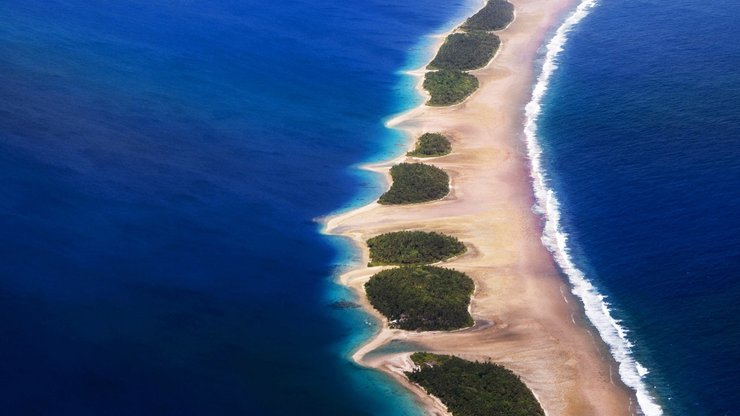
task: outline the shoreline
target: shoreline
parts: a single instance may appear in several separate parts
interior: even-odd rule
[[[634,394],[613,374],[619,370],[607,347],[586,319],[583,305],[572,295],[567,283],[559,272],[553,256],[542,243],[543,219],[531,211],[536,202],[524,135],[525,107],[531,100],[536,79],[534,60],[563,13],[576,7],[574,0],[559,0],[550,3],[534,0],[509,0],[515,7],[515,19],[505,30],[495,32],[501,39],[501,46],[487,67],[471,71],[479,80],[480,88],[461,103],[447,107],[420,106],[393,117],[385,125],[404,131],[411,141],[426,131],[445,132],[453,137],[453,152],[445,156],[429,159],[429,163],[445,170],[451,177],[450,195],[438,201],[414,205],[384,206],[376,202],[326,218],[323,232],[350,238],[361,251],[361,263],[340,276],[340,282],[358,293],[359,304],[383,324],[383,328],[353,353],[352,359],[359,364],[384,371],[416,395],[429,415],[449,415],[441,403],[407,380],[401,371],[410,367],[409,353],[375,354],[369,360],[366,355],[393,340],[410,341],[431,352],[456,355],[473,360],[492,360],[516,372],[533,392],[549,415],[635,415]],[[442,264],[466,272],[477,286],[470,304],[475,324],[472,328],[449,332],[410,332],[388,328],[385,318],[372,308],[364,295],[363,285],[369,277],[386,267],[366,267],[369,256],[365,241],[374,235],[403,229],[435,231],[456,236],[469,247],[469,251]],[[395,159],[366,165],[361,168],[381,173],[389,184],[389,167],[404,160],[417,160],[404,154]],[[417,88],[423,98],[429,96],[421,87],[427,64],[406,73],[417,77]],[[448,33],[456,31],[456,26],[436,40],[432,46],[438,49]]]

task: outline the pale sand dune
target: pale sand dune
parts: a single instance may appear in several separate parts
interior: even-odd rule
[[[364,359],[367,353],[392,340],[408,340],[422,345],[429,351],[459,355],[467,359],[492,360],[516,372],[535,393],[548,415],[601,416],[634,414],[632,394],[619,380],[615,366],[602,341],[584,326],[580,304],[571,294],[555,267],[552,257],[542,244],[540,219],[532,213],[533,199],[523,134],[524,105],[529,101],[533,82],[534,58],[547,33],[572,3],[568,0],[510,0],[515,4],[517,18],[505,31],[499,32],[503,45],[489,67],[472,72],[481,80],[481,88],[463,104],[445,108],[419,107],[391,122],[414,138],[426,131],[445,132],[453,137],[453,151],[451,155],[426,161],[446,170],[451,175],[453,188],[451,195],[441,201],[409,206],[383,206],[374,204],[328,219],[325,231],[352,237],[364,251],[363,265],[367,263],[366,239],[383,232],[407,229],[435,230],[456,236],[468,245],[469,252],[444,264],[471,275],[476,284],[471,311],[477,323],[473,329],[451,332],[417,333],[386,328],[354,354],[359,363],[387,371],[419,396],[430,414],[447,414],[443,406],[406,381],[401,374],[409,365],[407,354],[383,355],[374,353],[371,359]],[[368,278],[382,268],[360,267],[341,276],[341,281],[361,293]],[[404,158],[370,167],[383,172]],[[372,311],[365,298],[361,296],[364,307]]]

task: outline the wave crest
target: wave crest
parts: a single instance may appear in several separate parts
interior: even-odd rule
[[[560,212],[559,205],[555,192],[548,187],[547,176],[541,160],[542,150],[537,139],[537,121],[541,112],[541,102],[548,88],[550,79],[557,67],[557,58],[567,41],[567,34],[586,16],[596,4],[596,0],[583,0],[557,30],[546,46],[546,52],[542,70],[534,87],[532,100],[525,107],[526,120],[524,128],[536,203],[534,207],[535,212],[543,216],[545,220],[542,242],[553,255],[557,263],[567,276],[572,286],[572,292],[582,301],[586,315],[597,330],[619,365],[619,373],[623,382],[635,391],[640,410],[647,416],[659,416],[664,414],[661,407],[650,394],[643,378],[649,371],[633,358],[631,349],[633,345],[629,340],[627,329],[621,325],[620,321],[612,317],[611,310],[605,296],[600,293],[573,262],[567,242],[569,236],[560,228]]]

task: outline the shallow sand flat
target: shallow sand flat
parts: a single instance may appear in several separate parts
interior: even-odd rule
[[[558,273],[551,255],[542,244],[540,219],[532,212],[533,199],[523,136],[524,105],[529,101],[533,82],[534,58],[547,33],[572,3],[568,0],[511,0],[516,6],[517,19],[504,31],[499,32],[503,45],[489,67],[474,72],[481,82],[481,88],[463,104],[445,108],[420,107],[394,120],[393,125],[408,132],[411,139],[427,131],[444,131],[454,138],[452,155],[424,161],[446,170],[452,178],[452,194],[443,200],[430,203],[406,206],[383,206],[374,204],[328,219],[325,231],[351,237],[364,249],[363,265],[369,258],[363,241],[380,233],[405,229],[435,230],[456,236],[469,247],[468,253],[443,264],[469,274],[477,284],[471,310],[477,324],[471,329],[452,332],[416,333],[385,328],[372,340],[355,353],[354,358],[362,364],[383,369],[418,394],[430,414],[446,414],[445,407],[408,382],[399,373],[409,366],[408,354],[374,354],[366,360],[365,354],[393,340],[408,340],[422,345],[429,351],[458,355],[473,360],[492,360],[505,366],[521,376],[539,399],[548,415],[634,415],[633,395],[619,380],[617,370],[602,341],[586,328],[580,306]],[[360,267],[341,276],[342,282],[363,294],[363,283],[381,268]],[[405,158],[371,167],[382,171]],[[363,305],[372,311],[365,297],[361,296]]]

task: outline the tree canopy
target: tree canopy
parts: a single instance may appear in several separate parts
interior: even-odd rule
[[[459,103],[473,93],[479,87],[479,82],[477,78],[470,74],[456,70],[449,70],[445,69],[432,72],[427,72],[422,86],[430,93],[431,97],[427,104],[431,106],[447,106]]]
[[[371,266],[388,264],[407,265],[433,263],[444,260],[462,253],[466,250],[465,245],[456,238],[435,232],[413,231],[399,231],[379,235],[368,240],[367,244],[370,250]]]
[[[365,285],[368,298],[373,307],[389,319],[389,327],[410,330],[451,330],[473,326],[473,320],[468,311],[468,307],[474,288],[474,283],[468,276],[455,270],[432,266],[403,266],[398,268],[385,270],[373,275]]]
[[[491,31],[504,29],[507,25],[513,21],[514,17],[514,6],[506,0],[489,0],[485,6],[474,15],[467,19],[465,23],[462,25],[462,29],[470,31],[476,30],[487,31]]]
[[[411,381],[421,386],[430,394],[440,399],[454,416],[489,416],[493,415],[510,416],[545,416],[544,412],[534,395],[516,374],[501,366],[490,362],[472,362],[453,356],[432,354],[419,352],[412,355],[412,359],[419,368],[406,374]]]
[[[425,133],[417,139],[415,150],[408,152],[408,156],[421,157],[432,157],[445,155],[451,152],[451,145],[449,139],[441,133]]]
[[[378,202],[382,204],[405,204],[426,202],[443,198],[449,193],[449,177],[444,171],[434,166],[418,163],[402,163],[391,168],[390,172],[393,182],[389,190],[380,197]]]
[[[432,60],[428,67],[430,69],[443,69],[465,71],[481,68],[487,65],[489,61],[493,58],[501,42],[496,34],[480,31],[474,31],[469,33],[463,32],[449,35],[437,53],[436,57]]]

